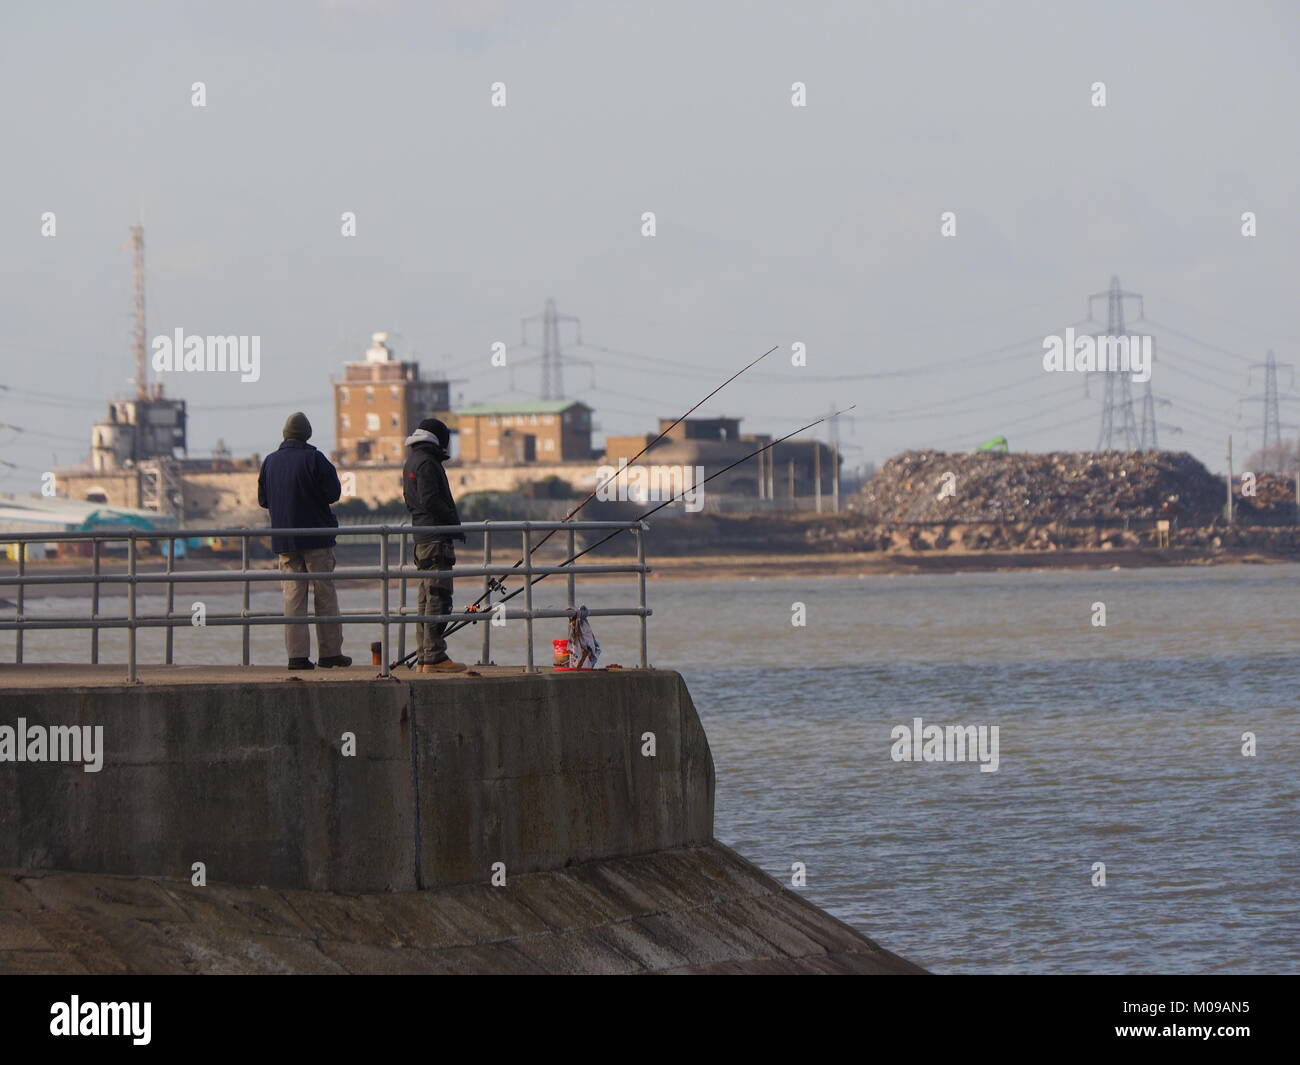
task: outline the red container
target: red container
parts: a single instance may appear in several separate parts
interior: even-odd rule
[[[570,656],[569,643],[569,639],[553,639],[553,645],[554,667],[557,669],[567,670]]]

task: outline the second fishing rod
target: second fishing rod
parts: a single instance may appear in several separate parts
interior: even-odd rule
[[[627,462],[626,467],[630,467],[668,435],[678,425],[731,383],[771,354],[777,347],[772,347],[736,372],[682,414],[651,440]],[[597,484],[589,494],[566,514],[562,521],[567,523],[571,519],[597,496],[604,487],[621,475],[621,469]],[[487,587],[467,609],[474,612],[491,593],[504,588],[505,574],[501,579],[489,578]],[[410,666],[418,656],[418,649],[390,663],[390,670],[402,665]],[[527,552],[529,558],[558,531],[552,528]],[[510,569],[518,569],[524,566],[527,560],[522,556]]]

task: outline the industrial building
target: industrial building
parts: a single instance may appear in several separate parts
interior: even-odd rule
[[[661,433],[666,435],[648,450],[639,464],[702,467],[708,477],[772,442],[770,435],[741,433],[739,418],[687,418],[674,425],[674,419],[660,419],[658,432],[631,436],[611,436],[606,438],[605,463],[613,467],[636,456]],[[775,501],[826,497],[835,506],[839,492],[835,474],[841,461],[835,448],[821,442],[787,440],[710,482],[711,495],[726,494]]]
[[[449,384],[445,380],[422,380],[418,362],[397,360],[390,345],[388,333],[374,333],[364,361],[346,362],[343,379],[334,381],[336,450],[333,454],[335,461],[347,464],[401,464],[404,458],[403,445],[405,438],[425,417],[450,418]]]
[[[592,459],[592,408],[578,401],[550,400],[528,403],[474,406],[456,413],[455,422],[459,434],[460,460],[467,463],[491,463],[578,462]]]

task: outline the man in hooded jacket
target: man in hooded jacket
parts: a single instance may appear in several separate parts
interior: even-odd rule
[[[403,472],[404,498],[413,526],[457,526],[461,524],[443,464],[449,457],[450,430],[437,418],[426,418],[405,441],[408,453]],[[466,666],[449,658],[444,635],[447,623],[419,623],[418,670],[422,673],[450,673],[464,671]],[[416,567],[422,570],[450,571],[456,562],[452,540],[465,541],[464,533],[415,532],[413,536]],[[418,604],[420,614],[425,616],[451,613],[453,580],[449,575],[424,579],[420,586]]]

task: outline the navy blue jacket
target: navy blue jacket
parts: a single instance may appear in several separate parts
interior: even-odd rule
[[[304,441],[286,439],[277,450],[264,459],[258,479],[258,503],[269,511],[272,528],[336,528],[339,523],[330,508],[341,496],[341,485],[334,466],[323,453]],[[316,537],[272,537],[272,549],[278,554],[335,546],[336,538],[328,535]]]

